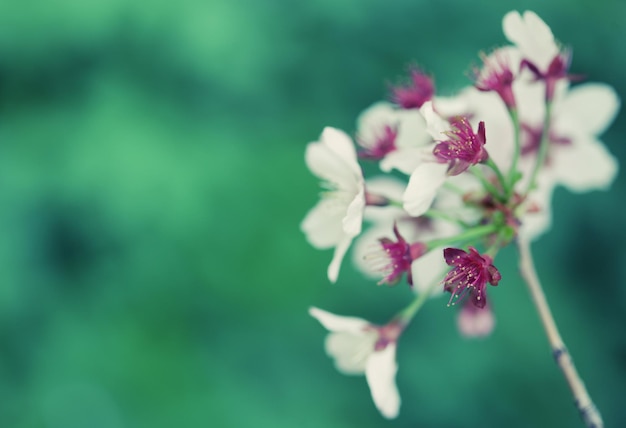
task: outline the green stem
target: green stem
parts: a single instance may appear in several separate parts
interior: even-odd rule
[[[435,240],[427,242],[426,243],[429,250],[440,247],[446,245],[463,241],[469,241],[484,237],[497,231],[499,229],[498,225],[490,224],[488,225],[478,226],[467,230],[458,235],[452,237]]]
[[[431,209],[424,213],[423,216],[434,219],[439,219],[447,221],[452,223],[457,224],[465,228],[469,227],[469,225],[463,221],[459,219],[453,217],[441,211]]]
[[[486,165],[492,169],[495,173],[502,188],[505,194],[505,195],[509,196],[509,185],[503,174],[495,162],[490,158],[487,159]]]
[[[518,173],[517,166],[518,162],[521,152],[521,129],[520,125],[519,116],[517,110],[513,108],[509,108],[508,110],[514,130],[514,145],[515,143],[513,158],[510,170],[509,171],[508,176],[507,197],[511,196],[514,189],[515,183],[518,178]]]
[[[433,281],[424,292],[418,294],[410,304],[396,315],[395,319],[401,319],[404,325],[408,325],[412,319],[418,311],[428,299],[436,287],[441,284],[440,281]]]
[[[545,114],[541,140],[539,149],[536,160],[527,189],[526,188],[525,195],[526,195],[535,187],[537,175],[539,171],[545,162],[549,146],[549,131],[551,119],[551,113],[552,105],[550,101],[546,101],[546,110]]]
[[[499,189],[498,189],[490,182],[488,180],[484,175],[482,171],[476,166],[472,166],[470,169],[471,173],[475,175],[481,182],[486,190],[499,200],[504,201],[504,198]]]
[[[456,185],[448,181],[446,181],[443,186],[445,188],[449,190],[462,196],[467,192]]]

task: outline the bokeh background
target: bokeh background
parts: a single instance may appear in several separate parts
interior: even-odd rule
[[[262,427],[581,427],[564,380],[552,360],[541,327],[515,267],[514,251],[504,252],[498,262],[505,278],[492,294],[499,324],[491,338],[467,342],[455,330],[455,312],[440,299],[425,306],[400,342],[398,383],[403,400],[400,418],[387,422],[374,409],[363,377],[347,377],[337,373],[321,348],[326,331],[306,313],[310,305],[383,323],[412,297],[407,287],[377,287],[345,264],[337,285],[330,285],[324,274],[332,253],[311,249],[299,230],[299,222],[318,197],[317,181],[304,167],[304,148],[327,124],[351,131],[358,112],[387,95],[387,83],[401,76],[409,63],[417,63],[436,76],[440,94],[449,94],[469,83],[465,75],[480,51],[502,45],[501,18],[509,9],[534,9],[550,25],[558,38],[574,48],[573,71],[607,83],[626,95],[626,3],[617,0],[512,2],[328,0],[309,2],[234,0],[124,1],[0,1],[0,426],[9,428]],[[626,424],[626,260],[624,223],[626,180],[623,171],[610,191],[575,196],[561,189],[555,193],[554,229],[535,244],[537,264],[562,333],[591,392],[609,427]],[[626,115],[623,110],[603,140],[626,166]]]

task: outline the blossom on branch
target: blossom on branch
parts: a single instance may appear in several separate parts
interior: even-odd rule
[[[397,341],[404,329],[405,325],[399,321],[393,321],[383,326],[374,325],[363,319],[336,315],[318,308],[313,307],[309,309],[309,314],[318,320],[329,332],[325,342],[326,353],[333,358],[337,369],[344,374],[365,374],[374,404],[384,417],[391,419],[397,417],[401,401],[395,380],[397,371],[396,354]]]
[[[380,280],[384,274],[381,269],[387,264],[388,256],[382,253],[380,239],[392,236],[394,226],[406,242],[424,242],[452,236],[459,232],[459,226],[451,222],[425,216],[417,217],[412,217],[402,208],[396,205],[385,206],[367,206],[364,213],[364,221],[372,225],[359,236],[353,246],[353,262],[360,272],[370,278]],[[411,262],[410,269],[406,274],[411,278],[413,285],[413,290],[417,293],[425,292],[429,285],[440,279],[447,266],[438,250],[432,249]],[[378,176],[366,181],[367,190],[396,201],[401,200],[407,184],[398,179],[385,176]]]
[[[484,92],[488,92],[492,91],[498,94],[508,108],[513,109],[516,105],[515,98],[512,86],[516,76],[516,72],[511,64],[515,64],[515,59],[519,65],[519,51],[511,46],[497,49],[489,55],[481,55],[483,66],[482,68],[474,68],[473,73],[474,86],[479,90]]]
[[[322,179],[326,189],[317,205],[310,210],[301,224],[301,229],[305,234],[310,244],[319,249],[335,247],[333,258],[328,268],[328,277],[331,282],[336,282],[342,260],[350,245],[353,238],[361,232],[363,213],[366,202],[364,180],[361,169],[357,161],[357,153],[349,136],[343,132],[334,128],[326,127],[323,132],[319,141],[310,143],[307,147],[305,158],[307,165],[313,174]]]
[[[412,273],[412,264],[426,253],[427,247],[424,243],[420,242],[409,244],[399,232],[396,224],[394,224],[393,230],[396,240],[385,237],[379,239],[380,246],[378,250],[366,256],[369,260],[366,261],[373,263],[383,276],[382,280],[377,284],[395,285],[406,272],[409,285],[413,286]]]
[[[435,141],[432,145],[432,156],[418,166],[412,174],[403,197],[403,205],[405,210],[413,216],[419,216],[423,214],[430,208],[440,188],[449,176],[458,175],[466,171],[469,167],[486,161],[489,155],[484,147],[486,136],[484,123],[479,123],[477,132],[474,132],[467,118],[463,117],[453,117],[449,123],[439,116],[434,110],[431,102],[427,102],[420,110],[426,119],[428,131]],[[441,140],[442,135],[449,138],[446,140]]]
[[[366,109],[357,120],[357,126],[356,141],[362,148],[358,156],[364,159],[380,161],[380,169],[385,172],[396,169],[408,175],[421,163],[423,148],[431,142],[426,129],[426,123],[418,109],[406,110],[394,108],[391,104],[384,102],[379,102]]]

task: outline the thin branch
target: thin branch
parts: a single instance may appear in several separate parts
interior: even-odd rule
[[[604,426],[601,416],[590,397],[583,382],[578,373],[571,357],[561,337],[552,314],[536,272],[533,261],[529,242],[521,237],[517,240],[520,258],[519,262],[521,274],[527,285],[539,315],[550,345],[554,359],[561,370],[568,383],[574,397],[575,404],[580,413],[583,420],[588,428],[600,428]]]

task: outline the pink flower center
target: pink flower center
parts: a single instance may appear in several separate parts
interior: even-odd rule
[[[471,166],[486,161],[489,156],[484,146],[486,142],[485,126],[483,121],[479,123],[478,133],[474,133],[470,124],[466,117],[456,117],[451,120],[452,130],[445,133],[450,139],[446,141],[441,142],[435,146],[433,153],[440,162],[450,164],[448,175],[457,175],[465,171]]]
[[[543,133],[542,126],[533,126],[526,123],[521,123],[522,139],[521,156],[535,156],[537,153],[541,144]],[[552,131],[549,131],[548,136],[548,142],[550,147],[557,146],[567,146],[572,144],[572,140],[568,137],[559,135]],[[546,164],[549,164],[550,161],[549,150],[546,159]]]
[[[452,293],[448,305],[454,304],[462,299],[469,293],[475,306],[482,308],[486,305],[485,292],[486,284],[497,285],[501,278],[499,271],[493,266],[491,257],[487,255],[481,255],[474,247],[469,247],[469,252],[454,248],[445,248],[444,255],[447,264],[455,267],[446,275],[443,282],[445,290]]]
[[[397,148],[395,142],[398,134],[397,127],[386,125],[381,132],[374,137],[371,142],[361,138],[357,138],[357,143],[364,149],[359,152],[359,157],[363,159],[374,160],[379,160],[385,157],[389,153],[395,151]]]

